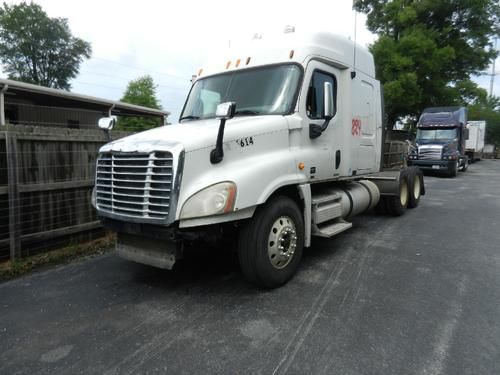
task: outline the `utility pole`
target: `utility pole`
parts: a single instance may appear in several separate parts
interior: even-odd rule
[[[489,95],[491,98],[493,95],[493,91],[495,75],[497,74],[495,70],[496,64],[496,57],[493,58],[492,66],[492,70],[490,76],[491,76],[490,80],[490,84]],[[494,48],[495,52],[497,49],[497,41],[498,37],[495,37]]]

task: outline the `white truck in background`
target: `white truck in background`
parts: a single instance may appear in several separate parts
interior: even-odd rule
[[[367,50],[342,37],[326,33],[317,33],[305,36],[289,33],[278,43],[261,46],[258,40],[255,50],[238,53],[221,61],[213,69],[201,68],[187,98],[178,124],[164,126],[111,142],[100,149],[96,169],[96,184],[93,194],[93,203],[105,226],[117,232],[117,253],[130,260],[171,270],[188,243],[229,239],[237,251],[243,273],[252,283],[265,288],[279,287],[296,273],[304,248],[311,247],[312,236],[331,237],[352,227],[351,217],[372,208],[395,215],[402,215],[407,207],[416,207],[424,190],[423,175],[417,167],[383,171],[384,125],[381,86],[376,79],[373,57]],[[109,129],[114,122],[107,118],[100,121],[100,127]]]
[[[468,139],[466,140],[465,149],[465,153],[468,157],[471,163],[482,159],[485,142],[486,126],[486,121],[468,121],[467,127],[469,131]]]

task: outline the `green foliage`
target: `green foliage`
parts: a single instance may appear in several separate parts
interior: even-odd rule
[[[156,96],[156,90],[157,86],[155,85],[152,76],[147,75],[134,80],[130,81],[122,98],[121,101],[128,103],[156,109],[161,109],[161,106]],[[160,118],[144,117],[120,117],[117,122],[116,129],[118,130],[131,131],[139,131],[148,129],[163,125]]]
[[[11,279],[28,273],[34,270],[51,265],[62,264],[80,260],[95,256],[100,255],[113,250],[116,242],[116,236],[112,234],[106,234],[104,237],[88,242],[71,245],[26,258],[0,263],[0,281]]]
[[[84,58],[89,58],[91,54],[91,47],[89,43],[81,39],[73,37],[70,31],[67,20],[62,18],[50,18],[38,4],[23,2],[17,5],[9,5],[5,3],[0,8],[0,60],[9,78],[25,82],[44,86],[69,90],[70,86],[69,81],[77,75],[80,65]]]
[[[482,101],[474,104],[468,107],[469,111],[468,116],[470,120],[485,120],[487,124],[486,127],[486,132],[485,143],[490,143],[500,146],[500,97],[490,97]]]
[[[491,48],[491,38],[500,31],[500,6],[497,0],[356,0],[355,9],[367,14],[367,25],[369,30],[379,35],[378,39],[370,48],[375,60],[377,77],[384,85],[386,108],[390,123],[407,116],[417,117],[425,107],[434,106],[473,104],[485,99],[487,93],[470,80],[470,76],[484,71],[493,57],[498,53]]]

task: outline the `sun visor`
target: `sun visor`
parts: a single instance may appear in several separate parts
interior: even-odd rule
[[[435,107],[431,108],[428,108],[424,110],[417,124],[417,127],[457,127],[464,126],[467,122],[467,109],[464,107]]]

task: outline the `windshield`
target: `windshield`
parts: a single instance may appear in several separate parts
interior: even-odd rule
[[[191,119],[189,120],[199,119],[214,118],[216,110],[218,104],[226,102],[236,102],[236,115],[283,114],[291,112],[301,73],[299,66],[288,64],[284,65],[237,71],[205,78],[196,81],[190,93],[181,116],[180,120]]]
[[[451,128],[446,129],[417,129],[417,140],[449,140],[454,139],[458,137],[457,128]]]

